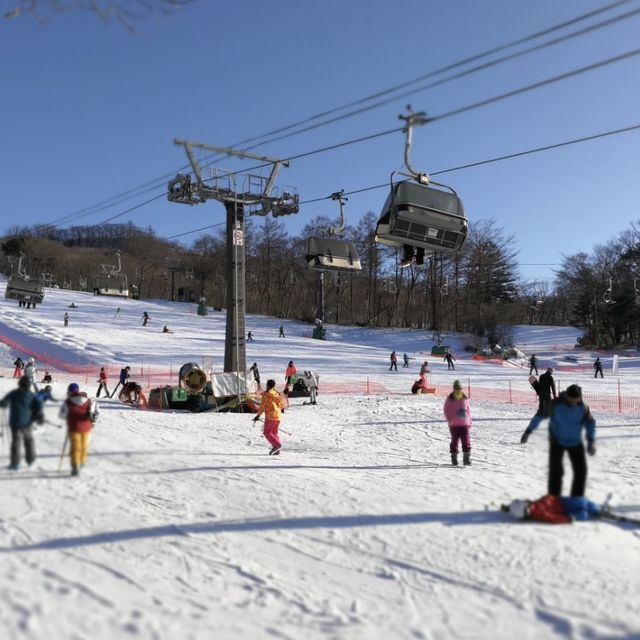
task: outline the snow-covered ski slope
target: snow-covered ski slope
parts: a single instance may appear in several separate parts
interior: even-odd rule
[[[454,377],[503,385],[508,379],[525,390],[528,370],[471,361],[462,357],[460,342],[451,338],[457,369],[449,374],[439,358],[430,358],[431,335],[421,331],[328,327],[328,342],[306,339],[309,326],[251,315],[246,322],[256,341],[248,345],[248,362],[258,362],[263,380],[273,376],[281,385],[288,360],[335,383],[366,377],[382,382],[390,393],[374,395],[319,395],[319,405],[305,406],[293,399],[282,420],[283,453],[275,458],[249,415],[141,411],[110,400],[100,400],[101,417],[94,431],[88,465],[79,478],[69,478],[68,461],[57,471],[65,431],[56,428],[58,404],[47,406],[48,423],[37,432],[38,462],[15,473],[0,469],[0,638],[41,639],[185,638],[428,639],[471,638],[640,638],[640,532],[631,525],[595,522],[558,526],[511,522],[496,506],[515,497],[537,498],[545,491],[547,444],[543,425],[524,447],[518,443],[533,408],[473,401],[472,467],[451,467],[441,398],[406,395],[423,359],[429,360],[434,385],[450,385]],[[97,365],[88,390],[94,394],[99,365],[144,364],[165,367],[211,356],[218,371],[223,358],[224,314],[197,317],[194,305],[116,300],[54,289],[34,312],[0,300],[0,333],[35,351],[44,347],[70,362]],[[600,503],[613,491],[612,505],[627,515],[640,515],[640,420],[637,416],[595,413],[598,424],[597,455],[589,460],[588,496]],[[579,331],[534,327],[519,329],[517,344],[559,367]],[[558,374],[562,386],[578,381],[589,392],[617,386],[604,356],[606,379],[594,381],[591,371]],[[636,358],[626,358],[619,377],[625,388],[638,393],[640,374]],[[6,375],[17,352],[7,348],[0,352]],[[59,399],[71,377],[59,375],[53,390]],[[400,354],[399,372],[387,371],[392,348]],[[2,395],[16,385],[11,379],[0,379]],[[143,329],[140,318],[146,309],[153,320]],[[570,352],[589,365],[593,354]],[[412,357],[409,369],[402,369],[403,352]],[[71,314],[69,328],[63,328],[63,312]],[[288,337],[277,338],[281,323]],[[160,333],[165,323],[176,333]]]

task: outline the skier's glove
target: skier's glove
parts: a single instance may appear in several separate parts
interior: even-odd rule
[[[521,437],[520,442],[521,444],[525,444],[528,440],[529,436],[531,433],[527,428],[523,433]]]
[[[252,421],[255,422],[257,422],[259,420],[259,416],[255,416]]]
[[[592,456],[596,454],[596,449],[594,440],[590,439],[587,444],[587,450],[588,454]]]

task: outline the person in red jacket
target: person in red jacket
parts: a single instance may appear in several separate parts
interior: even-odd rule
[[[295,366],[293,361],[289,361],[285,374],[285,380],[286,382],[284,391],[285,395],[288,394],[290,384],[293,384],[293,379],[292,381],[293,376],[297,375],[297,369]]]
[[[68,386],[67,397],[61,408],[61,417],[66,418],[69,439],[70,443],[71,475],[78,476],[80,469],[86,463],[91,430],[98,414],[96,405],[88,398],[86,392],[81,392],[78,383],[73,383]]]
[[[107,386],[107,375],[105,367],[101,367],[99,374],[99,386],[97,390],[96,397],[100,397],[100,392],[104,389],[107,398],[110,395]]]
[[[253,420],[255,422],[259,419],[260,415],[265,414],[265,420],[263,434],[268,441],[273,446],[268,455],[280,455],[281,444],[278,433],[281,415],[285,407],[285,401],[275,388],[276,382],[272,379],[268,379],[266,385],[266,390],[262,397],[261,403],[256,415]]]

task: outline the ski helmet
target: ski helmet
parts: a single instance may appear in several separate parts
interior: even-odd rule
[[[68,387],[68,393],[75,393],[79,392],[80,388],[78,384],[76,383],[70,383]]]
[[[528,516],[528,511],[529,503],[527,500],[515,499],[510,503],[509,510],[510,514],[517,520],[525,520]]]

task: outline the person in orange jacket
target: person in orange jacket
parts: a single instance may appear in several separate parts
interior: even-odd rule
[[[292,384],[292,377],[297,374],[297,370],[295,366],[293,361],[289,361],[285,374],[285,380],[286,382],[284,392],[286,396],[289,390],[289,385]]]
[[[268,379],[266,385],[266,390],[262,397],[261,403],[256,415],[253,420],[254,422],[258,421],[261,415],[265,415],[263,434],[268,441],[272,446],[269,455],[279,455],[281,447],[278,431],[280,423],[280,419],[285,407],[285,399],[278,392],[275,388],[276,382],[272,379]]]

